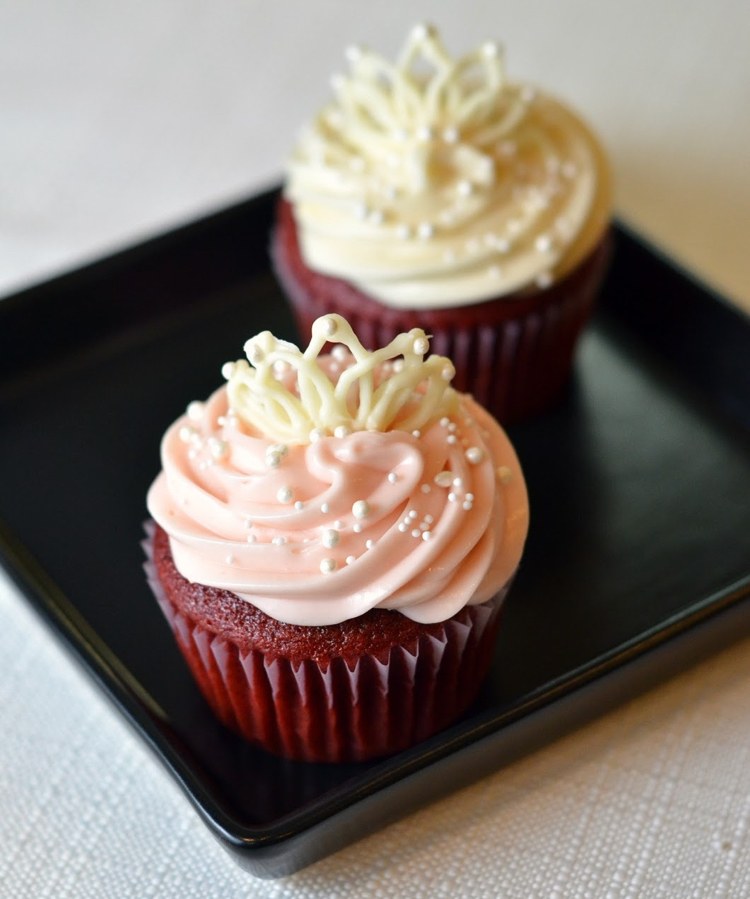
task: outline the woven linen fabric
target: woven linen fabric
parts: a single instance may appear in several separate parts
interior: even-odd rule
[[[526,899],[548,897],[607,899],[742,899],[750,894],[750,637],[675,679],[525,759],[290,876],[267,882],[242,871],[217,843],[172,780],[3,576],[0,580],[0,652],[4,674],[0,690],[0,896],[16,899],[98,899],[105,896],[144,899],[226,899],[232,897],[387,899],[397,895],[419,899]]]

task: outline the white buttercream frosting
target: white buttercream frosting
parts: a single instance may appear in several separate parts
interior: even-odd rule
[[[400,59],[394,64],[361,47],[348,50],[350,73],[333,78],[334,100],[322,109],[302,135],[289,164],[286,194],[292,203],[304,259],[315,270],[351,281],[367,294],[395,307],[437,307],[477,301],[515,292],[535,283],[544,286],[562,276],[583,258],[602,234],[610,214],[611,190],[607,164],[599,142],[576,114],[549,95],[507,80],[500,48],[492,42],[459,59],[450,56],[433,27],[419,26],[412,31]]]
[[[315,325],[311,352],[303,353],[265,333],[245,344],[252,369],[242,362],[224,366],[229,382],[203,403],[193,403],[169,429],[162,442],[162,471],[148,492],[149,513],[168,534],[175,564],[186,579],[229,590],[277,619],[303,625],[331,624],[361,615],[372,608],[397,609],[415,621],[444,621],[465,605],[484,602],[506,585],[518,566],[528,526],[528,507],[524,480],[514,452],[502,428],[468,396],[457,394],[446,384],[447,359],[435,367],[422,358],[429,346],[423,333],[410,332],[379,352],[365,352],[341,317],[327,315]],[[272,402],[264,404],[260,386],[272,371]],[[319,356],[323,336],[339,343],[329,355]],[[340,384],[347,384],[342,405],[332,401]],[[304,415],[296,401],[313,399]],[[420,418],[414,417],[422,400],[425,405]]]

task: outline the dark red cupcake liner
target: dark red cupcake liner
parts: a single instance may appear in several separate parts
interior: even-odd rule
[[[337,312],[346,318],[366,348],[373,349],[387,344],[395,335],[419,326],[432,336],[431,351],[450,358],[456,367],[455,388],[470,394],[504,424],[523,420],[548,409],[563,392],[571,373],[577,340],[592,311],[611,253],[611,237],[607,231],[589,255],[568,276],[545,288],[534,287],[510,296],[459,307],[436,309],[392,309],[360,291],[349,282],[311,271],[302,260],[292,206],[283,199],[278,206],[277,224],[272,236],[271,253],[275,271],[290,301],[303,341],[309,338],[312,322],[321,315]]]
[[[311,659],[294,662],[281,656],[241,646],[188,615],[164,590],[151,557],[151,538],[143,543],[148,557],[145,566],[148,580],[200,691],[221,722],[250,741],[275,754],[292,759],[316,762],[362,761],[392,754],[417,743],[451,724],[471,705],[490,667],[499,623],[499,613],[507,588],[490,602],[465,608],[437,628],[432,624],[407,645],[392,646],[384,657],[364,654],[356,659],[333,658],[325,665]]]

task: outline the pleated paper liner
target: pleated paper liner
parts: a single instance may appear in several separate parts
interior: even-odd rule
[[[442,624],[419,626],[417,635],[406,644],[389,646],[385,651],[346,658],[292,660],[283,656],[283,647],[273,654],[239,644],[188,614],[172,586],[180,581],[171,576],[168,584],[161,582],[153,558],[153,525],[149,523],[145,567],[148,580],[200,691],[222,723],[247,739],[281,757],[312,762],[360,761],[389,755],[421,741],[451,724],[471,705],[490,667],[499,621],[499,614],[507,587],[490,602],[467,607]]]

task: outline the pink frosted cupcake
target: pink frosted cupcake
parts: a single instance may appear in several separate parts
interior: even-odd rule
[[[570,373],[576,340],[591,311],[608,260],[611,183],[607,162],[599,141],[576,113],[549,94],[507,80],[498,47],[490,42],[464,58],[452,59],[433,28],[420,26],[413,31],[399,60],[393,65],[368,50],[349,50],[350,73],[334,80],[335,98],[314,119],[293,152],[272,243],[274,265],[291,301],[302,333],[308,335],[313,319],[331,310],[346,315],[366,345],[377,346],[410,327],[421,326],[433,336],[433,350],[451,356],[457,368],[456,387],[471,392],[503,421],[519,420],[548,406],[560,394]]]
[[[439,356],[424,358],[430,343],[422,330],[400,335],[379,351],[367,352],[342,317],[328,314],[313,325],[313,339],[305,353],[265,331],[246,343],[247,360],[225,365],[228,382],[204,403],[193,403],[162,440],[162,471],[148,493],[148,508],[156,524],[149,541],[149,572],[155,592],[200,689],[221,720],[248,739],[281,756],[314,761],[363,760],[398,751],[450,724],[471,704],[490,664],[498,623],[498,611],[521,558],[528,522],[527,494],[517,458],[503,430],[474,400],[452,389],[453,364]],[[328,342],[335,344],[330,355],[319,355]]]

